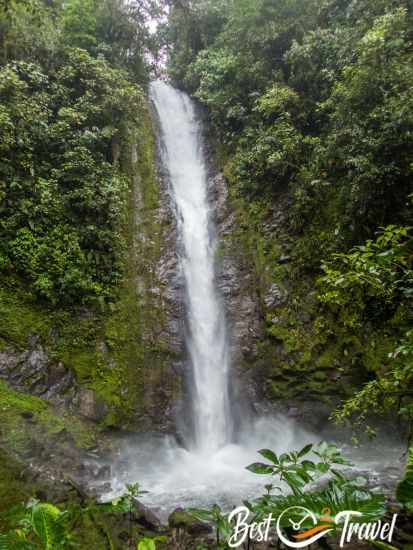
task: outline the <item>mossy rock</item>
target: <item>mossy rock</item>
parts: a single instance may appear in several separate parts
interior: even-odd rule
[[[321,371],[316,371],[312,376],[313,379],[318,382],[322,382],[327,380],[328,378],[327,374],[325,372]]]
[[[0,444],[18,456],[30,456],[36,448],[43,445],[52,447],[52,441],[59,435],[73,442],[79,448],[90,448],[96,444],[96,426],[92,423],[88,423],[73,415],[55,410],[49,403],[40,398],[12,390],[5,382],[0,381],[0,397],[2,420],[0,427]]]
[[[206,534],[212,532],[212,527],[206,523],[199,520],[189,513],[184,510],[179,508],[170,514],[168,520],[168,524],[171,529],[182,529],[190,534],[195,535]]]

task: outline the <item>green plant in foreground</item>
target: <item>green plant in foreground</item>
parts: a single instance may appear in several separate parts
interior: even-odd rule
[[[227,548],[226,543],[232,533],[232,527],[227,516],[216,503],[211,510],[197,509],[189,509],[188,512],[198,520],[213,524],[215,528],[217,548]]]
[[[316,447],[310,444],[297,452],[284,453],[279,456],[269,449],[262,449],[258,453],[270,462],[270,464],[258,463],[253,463],[246,468],[254,473],[259,474],[270,475],[279,477],[280,481],[286,483],[294,495],[299,496],[303,494],[304,487],[309,483],[328,473],[331,469],[333,465],[349,465],[348,461],[342,457],[336,446],[323,442]],[[318,459],[318,463],[311,461],[306,458],[312,452]]]
[[[299,506],[310,510],[320,519],[328,508],[332,516],[344,510],[360,511],[363,515],[359,522],[370,522],[381,518],[385,513],[385,500],[383,495],[372,493],[367,486],[367,479],[360,477],[349,479],[333,466],[350,466],[349,462],[343,457],[336,446],[322,441],[318,446],[308,445],[301,450],[279,455],[266,448],[258,452],[270,463],[253,463],[246,468],[254,473],[278,478],[280,485],[270,484],[265,485],[266,494],[250,502],[243,502],[251,513],[251,522],[261,522],[271,514],[276,518],[289,508]],[[197,519],[213,524],[216,529],[218,549],[228,549],[227,543],[233,532],[233,526],[219,506],[215,505],[211,510],[188,510]],[[313,484],[323,476],[328,476],[327,483],[318,489]],[[281,526],[287,529],[291,527],[288,514],[283,514]],[[248,540],[244,548],[249,549],[252,540]],[[275,489],[281,492],[277,495],[271,494]],[[303,527],[312,527],[313,525],[303,523]],[[291,494],[281,494],[287,491]],[[341,526],[335,526],[338,530]],[[323,541],[327,548],[327,543]]]
[[[29,502],[25,510],[24,516],[20,519],[18,527],[9,533],[0,535],[0,550],[28,550],[41,548],[45,550],[58,550],[73,547],[73,541],[68,528],[69,513],[65,511],[61,511],[55,506],[49,503],[41,503],[36,500]]]
[[[396,499],[406,507],[408,511],[413,512],[413,447],[411,447],[408,452],[408,457],[405,474],[401,481],[398,484],[396,491]]]
[[[83,506],[77,505],[66,510],[61,510],[52,504],[35,500],[30,501],[27,505],[14,507],[7,512],[8,519],[13,527],[9,532],[0,535],[0,550],[60,550],[72,548],[84,548],[77,537],[79,525],[84,523],[91,526],[103,536],[106,545],[110,548],[114,548],[114,544],[110,530],[106,524],[106,518],[113,516],[118,520],[124,522],[126,519],[128,526],[128,539],[125,544],[125,548],[141,550],[156,550],[157,543],[166,541],[164,536],[145,537],[136,542],[137,534],[133,529],[134,509],[134,500],[145,492],[141,491],[138,484],[127,485],[125,494],[111,502],[102,504],[92,501]]]

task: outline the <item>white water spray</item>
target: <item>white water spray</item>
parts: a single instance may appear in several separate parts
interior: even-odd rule
[[[216,451],[230,441],[231,427],[228,398],[228,383],[229,357],[224,316],[215,286],[214,262],[215,244],[207,196],[207,172],[201,144],[199,123],[194,110],[194,105],[187,95],[160,81],[151,84],[151,96],[159,114],[162,144],[162,160],[169,174],[177,213],[178,229],[184,247],[180,259],[186,283],[189,333],[187,343],[191,359],[194,381],[193,396],[194,450],[210,452]]]

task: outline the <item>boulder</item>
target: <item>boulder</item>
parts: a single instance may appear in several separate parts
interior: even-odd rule
[[[145,505],[137,499],[133,499],[134,506],[134,510],[137,516],[137,521],[146,528],[154,530],[158,530],[162,528],[162,522],[156,511],[150,508]]]

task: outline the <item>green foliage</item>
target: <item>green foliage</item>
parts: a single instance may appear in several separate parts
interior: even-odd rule
[[[97,15],[98,3],[94,0],[80,1],[82,0],[72,0],[66,3],[62,16],[62,25],[66,43],[91,51],[97,44]]]
[[[398,483],[396,492],[396,496],[397,500],[405,506],[408,510],[413,511],[413,448],[411,447],[408,451],[408,456],[405,474],[402,480]]]
[[[284,489],[270,484],[266,486],[267,494],[252,501],[244,503],[252,514],[252,522],[264,521],[271,513],[274,518],[282,516],[281,527],[291,527],[289,514],[284,512],[293,507],[302,507],[313,512],[318,519],[324,516],[327,508],[332,517],[345,510],[354,510],[362,513],[359,522],[364,523],[376,521],[384,516],[386,509],[384,496],[370,491],[367,486],[367,479],[362,477],[349,479],[339,471],[334,469],[333,466],[349,465],[348,461],[343,457],[335,445],[322,442],[317,446],[308,445],[299,451],[278,455],[270,449],[264,449],[258,452],[270,463],[255,463],[246,468],[256,474],[275,476],[282,482],[287,483],[291,493],[285,496]],[[214,506],[211,510],[188,510],[198,519],[212,524],[216,527],[218,548],[228,549],[228,541],[233,533],[234,527],[218,506]],[[322,476],[327,476],[327,482],[320,488],[314,488],[313,482]],[[313,523],[304,521],[301,526],[309,528],[313,527]],[[251,541],[247,539],[244,548],[249,548]],[[333,528],[340,532],[341,526],[336,524]],[[272,494],[275,490],[279,491],[277,495]]]
[[[339,306],[349,306],[353,304],[358,313],[370,315],[374,314],[374,305],[378,303],[381,308],[389,306],[394,310],[403,300],[411,300],[413,296],[413,271],[411,267],[411,255],[413,251],[413,240],[410,227],[401,227],[392,225],[385,228],[374,241],[369,239],[365,245],[358,246],[346,254],[335,254],[332,261],[322,263],[322,268],[325,274],[320,280],[320,286],[324,289],[321,297],[322,301]],[[382,308],[379,315],[383,315]]]
[[[332,260],[321,265],[325,275],[319,280],[322,301],[338,311],[344,307],[347,315],[344,321],[349,330],[359,329],[367,322],[379,324],[387,322],[392,324],[397,337],[395,347],[387,354],[387,366],[382,365],[379,379],[370,382],[336,412],[335,419],[341,421],[356,417],[358,426],[374,411],[385,413],[393,408],[407,418],[412,418],[411,390],[413,379],[413,359],[412,332],[409,328],[410,316],[410,305],[413,294],[413,273],[411,264],[412,246],[411,227],[387,226],[374,241],[370,240],[346,254],[336,254]]]
[[[3,550],[10,550],[19,549],[23,550],[41,548],[44,550],[58,550],[73,547],[73,538],[69,532],[69,516],[67,512],[62,512],[56,507],[49,503],[43,503],[36,501],[31,501],[28,504],[22,517],[19,522],[18,528],[6,534],[0,535],[0,548]]]
[[[298,452],[285,453],[279,456],[269,449],[264,449],[258,452],[271,463],[270,465],[262,463],[255,463],[248,466],[247,469],[256,474],[276,476],[283,482],[287,483],[290,489],[295,496],[302,495],[306,486],[320,477],[328,473],[334,465],[340,465],[349,464],[341,455],[335,445],[328,444],[322,441],[317,448],[310,444],[306,446]],[[317,463],[307,459],[310,452],[318,458]]]
[[[121,275],[123,243],[120,233],[126,197],[126,181],[117,164],[111,163],[108,158],[112,139],[124,129],[124,120],[134,121],[142,101],[141,90],[130,84],[119,71],[113,69],[101,59],[94,60],[83,50],[67,50],[65,64],[52,75],[45,75],[40,67],[22,62],[4,67],[0,73],[0,95],[2,99],[2,162],[0,166],[0,187],[3,207],[0,212],[0,226],[2,237],[0,252],[0,267],[7,272],[16,272],[29,281],[34,291],[39,297],[52,302],[98,302],[110,296]],[[18,138],[14,133],[18,126]]]
[[[373,494],[366,486],[367,482],[366,478],[346,479],[337,472],[333,472],[333,479],[329,480],[324,488],[312,491],[308,491],[301,495],[280,496],[266,495],[256,501],[247,504],[258,520],[265,518],[271,513],[277,518],[290,507],[301,506],[314,512],[319,519],[327,507],[330,511],[332,516],[344,510],[354,510],[362,513],[361,522],[370,522],[382,518],[386,511],[384,495]],[[288,527],[290,516],[284,514],[282,520],[282,527]],[[306,525],[310,528],[313,524]]]
[[[137,543],[137,550],[156,550],[156,544],[155,540],[147,538],[143,539]]]
[[[138,540],[137,547],[136,545],[137,550],[156,550],[157,548],[157,542],[164,542],[168,539],[164,536],[157,536],[155,537],[145,537],[139,541]]]
[[[64,548],[102,548],[107,546],[115,549],[113,537],[114,532],[121,533],[127,527],[129,537],[127,548],[135,547],[135,540],[137,550],[152,550],[157,548],[157,543],[165,542],[166,536],[142,536],[141,529],[136,526],[135,522],[136,516],[132,514],[133,500],[144,493],[139,490],[138,485],[130,485],[123,496],[112,502],[100,504],[93,500],[89,500],[80,504],[76,502],[69,502],[64,510],[62,504],[57,507],[53,504],[32,499],[25,505],[20,504],[10,508],[7,512],[0,515],[0,519],[7,518],[8,530],[4,530],[0,537],[0,550],[25,549],[60,550]]]
[[[223,512],[219,505],[215,504],[211,510],[199,509],[188,509],[188,513],[198,520],[213,524],[215,528],[217,548],[227,549],[227,545],[226,544],[232,533],[232,527],[228,519],[227,514]]]

